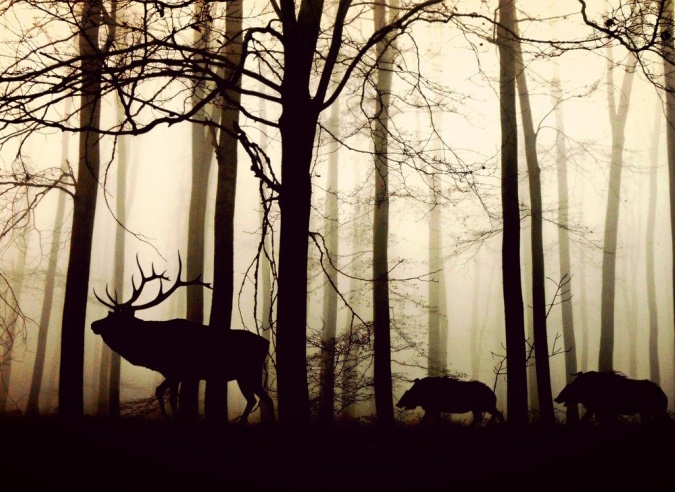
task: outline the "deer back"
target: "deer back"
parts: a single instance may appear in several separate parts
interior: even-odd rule
[[[166,377],[203,379],[216,378],[231,380],[262,369],[269,346],[269,342],[259,335],[243,330],[225,330],[206,326],[183,319],[175,319],[163,321],[148,321],[111,312],[106,318],[92,323],[93,332],[100,334],[107,345],[132,364],[160,372]]]

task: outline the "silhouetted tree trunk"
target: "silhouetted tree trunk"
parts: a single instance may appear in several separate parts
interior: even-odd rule
[[[561,105],[561,83],[557,73],[553,83],[553,95],[555,107],[556,127],[556,160],[558,187],[558,241],[560,272],[561,278],[568,275],[567,294],[561,303],[562,315],[563,343],[565,351],[565,376],[566,384],[571,383],[574,378],[573,374],[577,373],[577,349],[574,330],[574,321],[572,301],[573,290],[572,290],[570,245],[569,236],[569,198],[567,168],[567,154],[563,113]],[[567,424],[575,424],[579,418],[578,405],[567,406],[566,417]]]
[[[357,290],[358,286],[355,278],[361,270],[359,259],[364,238],[364,225],[361,220],[364,213],[364,204],[358,200],[354,208],[354,217],[351,223],[350,233],[351,243],[351,262],[349,267],[350,275],[348,280],[347,301],[354,311],[358,313],[362,305],[359,301],[363,296]],[[360,346],[350,345],[348,351],[345,355],[345,360],[342,375],[341,388],[343,405],[342,412],[349,418],[355,418],[357,414],[355,405],[351,400],[357,389],[358,363],[360,352]],[[355,319],[349,315],[345,324],[345,333],[349,333],[354,327]],[[357,168],[354,172],[354,181],[359,188],[361,184],[361,169]]]
[[[655,126],[652,132],[653,138],[650,156],[651,167],[649,177],[648,208],[646,232],[646,259],[647,301],[649,316],[649,354],[650,380],[660,385],[660,370],[658,352],[659,345],[658,320],[658,312],[656,298],[655,265],[654,251],[655,231],[658,184],[657,180],[659,159],[658,154],[660,138],[661,114],[657,110]]]
[[[445,303],[445,299],[441,295],[441,284],[444,274],[441,254],[442,250],[442,240],[440,226],[440,208],[436,201],[436,195],[437,177],[432,174],[428,179],[430,190],[431,209],[429,216],[429,242],[428,257],[429,271],[432,275],[428,283],[428,360],[427,371],[428,375],[433,377],[442,375],[444,371],[441,354],[442,350],[441,337],[441,302]]]
[[[329,425],[333,423],[334,415],[335,385],[335,351],[337,324],[337,272],[330,263],[337,265],[339,253],[338,230],[338,143],[333,141],[329,153],[327,184],[325,196],[325,213],[324,236],[326,247],[326,254],[332,262],[325,261],[324,266],[327,272],[327,279],[324,285],[323,310],[323,326],[321,338],[321,357],[320,380],[319,412],[318,417],[320,424]],[[333,135],[339,135],[339,100],[336,100],[331,108],[330,116],[327,127]]]
[[[664,66],[666,113],[666,129],[668,164],[671,232],[671,258],[675,258],[675,70],[668,60],[672,60],[675,53],[675,34],[673,30],[673,23],[675,19],[673,0],[665,0],[664,5],[664,14],[660,29],[663,49]],[[672,262],[672,269],[673,292],[675,296],[675,261]],[[675,365],[673,369],[675,376]]]
[[[14,310],[9,313],[14,318],[9,321],[6,332],[3,333],[3,338],[1,346],[2,352],[0,355],[0,415],[4,414],[7,410],[11,380],[14,352],[16,341],[16,325],[19,319],[21,309],[20,304],[25,282],[24,274],[26,257],[28,246],[27,242],[20,247],[19,253],[13,274],[16,282],[13,287],[15,304]],[[28,241],[25,237],[23,241]]]
[[[525,142],[525,151],[528,171],[531,211],[532,276],[533,330],[535,363],[539,412],[542,423],[551,425],[555,422],[551,385],[546,318],[545,265],[543,243],[543,224],[541,186],[541,171],[538,160],[536,145],[536,135],[534,127],[527,83],[520,42],[516,39],[515,43],[516,51],[516,62],[517,82]]]
[[[117,220],[126,227],[128,200],[127,186],[128,164],[128,150],[127,146],[128,136],[119,136],[118,141],[118,167],[116,187],[116,212]],[[120,412],[121,355],[113,351],[110,355],[110,365],[108,387],[108,413],[111,418],[119,418]],[[117,287],[120,298],[124,299],[125,271],[125,255],[126,231],[118,224],[116,228],[114,259],[114,283]],[[118,103],[118,120],[122,122],[123,114],[123,107]]]
[[[623,258],[625,280],[622,285],[625,315],[623,320],[625,328],[628,356],[628,366],[621,369],[631,378],[637,378],[637,367],[638,355],[637,351],[638,335],[637,329],[638,321],[638,268],[639,258],[637,244],[635,244],[635,238],[640,236],[640,219],[644,216],[639,212],[640,200],[633,201],[639,210],[632,209],[627,211],[628,218],[625,222],[630,233],[630,237]],[[643,195],[638,189],[638,196]]]
[[[598,368],[602,371],[613,370],[615,297],[616,281],[616,255],[621,183],[622,157],[624,146],[624,132],[635,71],[636,59],[633,53],[629,55],[631,60],[624,74],[619,96],[619,101],[617,106],[615,90],[613,83],[613,70],[611,64],[612,59],[610,46],[609,50],[607,74],[607,97],[610,123],[612,132],[612,146],[607,205],[605,219],[605,227],[602,268],[602,289],[601,330]]]
[[[38,329],[38,336],[30,388],[26,409],[26,415],[38,415],[40,411],[40,400],[45,361],[47,350],[47,343],[54,293],[58,258],[61,247],[62,228],[65,216],[66,194],[58,190],[57,202],[53,230],[46,274],[44,293]],[[70,132],[63,132],[61,150],[61,167],[63,171],[67,171],[67,164],[70,136]],[[65,113],[70,114],[72,106],[71,100],[66,98],[65,107]]]
[[[526,355],[527,361],[528,403],[532,415],[539,416],[539,403],[536,368],[533,351],[534,341],[534,322],[532,292],[533,271],[532,264],[532,226],[530,221],[530,227],[522,227],[521,232],[521,244],[520,255],[522,268],[521,272],[523,293],[525,332],[528,343]],[[523,187],[519,192],[521,205],[530,207],[530,194],[529,187]],[[523,159],[522,152],[519,152],[519,172],[528,177],[526,158]],[[530,210],[526,209],[526,215],[531,216]]]
[[[500,61],[500,86],[501,154],[501,187],[503,223],[502,263],[506,337],[507,389],[507,405],[509,422],[516,425],[526,425],[528,421],[527,394],[527,380],[525,360],[525,344],[523,302],[520,267],[520,220],[518,190],[518,145],[516,103],[515,43],[512,35],[515,24],[515,0],[499,0],[499,16],[498,41]]]
[[[261,324],[261,335],[267,340],[272,342],[272,326],[273,322],[272,301],[272,274],[270,260],[267,256],[273,254],[270,235],[274,232],[268,229],[265,231],[264,244],[264,250],[261,260],[260,274],[261,296],[261,311],[262,315]],[[263,388],[269,391],[270,381],[270,373],[273,368],[270,357],[268,357],[265,364],[265,371],[263,375]],[[263,405],[261,408],[261,420],[267,422],[273,420],[273,415],[267,414],[267,407]],[[260,97],[260,110],[262,119],[267,119],[267,108],[265,99]],[[266,133],[261,131],[260,143],[262,150],[267,151],[268,144]],[[265,221],[264,211],[264,203],[261,203],[261,224]]]
[[[375,401],[378,423],[384,426],[393,425],[393,403],[391,373],[390,306],[389,302],[388,255],[389,203],[388,178],[388,134],[391,85],[394,54],[389,44],[390,40],[386,38],[376,45],[377,67],[376,107],[373,134],[375,157],[375,184],[373,230],[373,316],[374,338],[374,373]],[[373,4],[374,13],[375,31],[381,29],[386,24],[387,12],[386,1]]]
[[[585,372],[589,370],[589,338],[588,315],[588,296],[586,286],[586,260],[582,253],[580,256],[580,301],[580,316],[582,340],[581,341],[582,346],[581,357],[581,371]]]
[[[230,131],[220,131],[216,158],[218,165],[214,230],[215,234],[214,251],[214,279],[210,323],[211,328],[229,330],[231,325],[234,284],[234,222],[238,157],[238,142],[234,135],[238,124],[241,93],[235,89],[226,89],[224,94],[220,99],[221,108],[220,119],[220,127]],[[241,59],[242,23],[243,0],[235,0],[227,3],[226,18],[226,35],[230,41],[226,46],[224,55],[228,62],[228,66],[238,67]],[[206,415],[209,420],[221,421],[227,418],[227,382],[213,381],[207,382],[206,403]],[[241,87],[241,76],[237,80],[232,82],[234,86]]]
[[[213,151],[207,127],[194,122],[191,126],[192,177],[188,224],[188,235],[186,273],[188,279],[192,279],[204,273],[205,265],[205,229],[208,180]],[[191,421],[197,420],[199,415],[199,393],[200,381],[187,379],[180,384],[178,413],[181,419]],[[200,286],[188,286],[186,289],[187,303],[186,319],[200,324],[204,324],[204,288]],[[201,29],[193,31],[193,42],[196,50],[204,50],[208,48],[211,29],[210,23],[203,23]],[[195,82],[190,104],[195,107],[202,103],[207,90],[203,82]],[[194,3],[194,17],[200,19],[209,8],[203,0]],[[207,119],[207,113],[203,110],[196,116],[200,119]]]
[[[73,217],[62,324],[61,349],[59,377],[59,416],[66,418],[77,418],[83,415],[84,334],[93,231],[97,197],[100,160],[99,136],[94,130],[84,130],[80,135],[77,185],[74,200]],[[79,36],[79,49],[83,59],[80,112],[80,127],[85,128],[98,128],[100,120],[101,76],[102,60],[94,56],[99,50],[99,32],[102,2],[98,0],[82,1],[81,28]]]

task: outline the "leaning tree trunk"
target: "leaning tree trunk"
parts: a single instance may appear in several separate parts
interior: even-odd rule
[[[612,146],[607,205],[605,219],[605,227],[602,268],[602,294],[601,317],[601,330],[598,368],[602,371],[613,370],[615,297],[616,283],[616,258],[621,185],[622,157],[624,146],[624,132],[637,59],[631,54],[631,60],[624,75],[620,91],[618,107],[616,102],[611,65],[612,55],[609,47],[607,96],[610,122],[612,133]]]
[[[339,252],[338,227],[338,143],[334,141],[329,150],[328,173],[325,199],[326,203],[324,233],[324,237],[326,248],[324,263],[327,278],[324,287],[323,310],[323,328],[321,336],[321,358],[319,408],[318,415],[319,423],[323,425],[332,425],[334,417],[335,383],[335,357],[338,299],[337,294],[338,278],[336,270]],[[333,103],[327,127],[333,135],[339,135],[339,99]]]
[[[506,344],[507,384],[507,406],[509,422],[516,425],[526,425],[528,421],[527,394],[527,381],[525,359],[525,345],[523,303],[520,266],[520,216],[518,192],[518,146],[516,100],[515,44],[512,33],[515,26],[515,0],[500,0],[499,5],[500,25],[498,29],[498,41],[500,60],[500,107],[501,129],[501,188],[503,221],[502,252],[503,291],[504,299]]]
[[[561,304],[562,316],[563,341],[565,352],[565,376],[566,384],[571,383],[577,370],[577,349],[574,331],[574,321],[572,301],[572,280],[568,216],[569,212],[569,198],[567,168],[567,152],[565,138],[564,120],[561,105],[561,83],[557,73],[553,83],[556,124],[556,161],[558,184],[558,226],[559,260],[561,278],[567,277],[567,295]],[[578,405],[571,405],[567,407],[566,420],[568,424],[575,424],[579,418]]]
[[[82,28],[79,34],[79,46],[82,68],[80,128],[89,128],[80,134],[77,186],[74,198],[73,218],[62,323],[61,350],[59,378],[59,416],[66,418],[80,418],[83,413],[83,400],[84,334],[94,222],[97,198],[100,161],[99,136],[94,129],[99,127],[100,117],[101,79],[102,59],[99,55],[98,43],[102,4],[100,0],[89,0],[82,3]]]

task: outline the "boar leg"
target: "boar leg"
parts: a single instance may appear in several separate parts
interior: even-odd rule
[[[595,414],[595,410],[591,408],[586,408],[584,415],[580,418],[579,423],[585,423],[591,419],[591,417]]]
[[[482,423],[484,416],[484,412],[482,411],[476,410],[472,410],[473,418],[472,422],[470,424],[471,427],[473,427],[481,423]]]

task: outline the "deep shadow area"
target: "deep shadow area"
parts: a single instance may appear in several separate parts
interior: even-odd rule
[[[671,484],[675,441],[675,425],[619,424],[607,430],[593,425],[574,428],[560,425],[550,428],[534,426],[518,430],[505,425],[475,428],[447,424],[431,427],[400,427],[384,432],[373,426],[340,425],[331,430],[311,429],[305,432],[257,426],[217,428],[201,423],[189,426],[155,421],[123,420],[117,422],[88,418],[76,424],[67,424],[52,418],[29,419],[17,417],[0,419],[0,468],[11,483],[1,482],[4,490],[30,486],[65,487],[69,490],[151,490],[206,486],[232,490],[350,491],[359,490],[448,490],[456,486],[472,486],[476,490],[488,490],[496,486],[514,485],[523,490],[561,490],[569,486],[579,490],[619,490]]]

